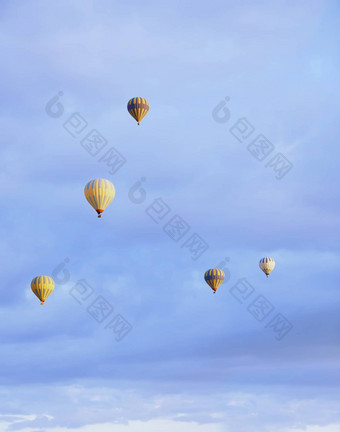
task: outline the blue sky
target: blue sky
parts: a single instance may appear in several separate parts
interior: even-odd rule
[[[177,432],[335,432],[340,430],[339,351],[339,181],[338,163],[339,151],[339,5],[334,1],[262,1],[168,2],[60,1],[56,3],[40,1],[1,1],[0,36],[2,58],[1,137],[1,198],[3,205],[1,231],[2,280],[1,288],[0,431],[43,432],[90,431]],[[86,201],[82,190],[89,179],[105,177],[115,184],[116,197],[100,221]],[[30,281],[38,274],[55,275],[56,289],[43,308],[30,290]],[[138,128],[126,109],[126,102],[133,96],[147,97],[151,110]],[[228,277],[215,296],[203,280],[204,270],[221,264]],[[106,147],[93,157],[79,143],[94,128],[108,141]],[[274,145],[272,153],[259,162],[246,147],[261,133]],[[177,214],[184,221],[189,231],[176,242],[164,230],[164,225]],[[279,181],[268,161],[281,152],[294,167]],[[88,123],[84,132],[74,139],[63,126],[75,112]],[[102,157],[112,147],[127,161],[112,175]],[[240,143],[230,131],[242,117],[255,129],[249,138]],[[121,341],[106,325],[119,314],[132,328]],[[93,302],[101,296],[113,311],[100,323],[93,317]],[[280,339],[269,323],[280,313],[293,328]],[[268,280],[257,266],[260,257],[273,256],[278,264]],[[206,243],[206,250],[194,260],[188,244],[195,233]],[[155,201],[161,199],[170,211],[157,223],[149,216]],[[226,98],[229,121],[215,122],[213,111]],[[50,117],[48,103],[60,92],[61,117]],[[273,310],[261,320],[255,319],[254,308],[261,299]],[[80,280],[92,288],[92,295],[79,304]],[[130,199],[134,186],[143,177],[141,203]],[[236,299],[242,282],[249,288],[249,299]]]

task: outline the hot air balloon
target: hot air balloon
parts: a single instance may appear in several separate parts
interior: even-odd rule
[[[53,292],[55,285],[54,281],[51,277],[47,276],[37,276],[32,280],[31,284],[31,288],[33,292],[39,299],[41,301],[41,305],[44,305],[44,303],[47,297]]]
[[[148,101],[144,98],[140,97],[136,97],[131,99],[130,99],[127,105],[127,108],[131,116],[137,121],[137,122],[139,126],[140,122],[148,112],[149,110],[149,105]]]
[[[262,271],[266,274],[267,278],[274,268],[275,266],[275,262],[273,258],[267,257],[263,257],[259,262],[259,266]]]
[[[211,287],[214,292],[215,294],[217,290],[217,289],[222,283],[224,279],[225,276],[223,271],[219,269],[215,268],[216,269],[210,269],[205,272],[204,278],[207,284]]]
[[[102,213],[108,206],[112,201],[115,195],[115,189],[113,184],[109,180],[103,179],[94,179],[87,183],[84,190],[85,196],[87,200],[91,205],[97,212],[99,218],[102,217]]]

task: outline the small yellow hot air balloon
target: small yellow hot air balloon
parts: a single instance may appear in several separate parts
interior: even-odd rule
[[[211,287],[214,292],[215,293],[224,280],[225,275],[223,271],[219,269],[215,268],[214,269],[210,269],[205,272],[204,278],[207,284]]]
[[[266,274],[267,278],[274,268],[275,266],[275,262],[273,258],[267,257],[263,257],[259,262],[259,266],[262,271]]]
[[[39,299],[41,301],[41,305],[44,305],[44,303],[47,297],[53,292],[55,285],[54,281],[51,277],[47,276],[37,276],[32,280],[31,284],[31,288],[33,292]]]
[[[137,97],[130,99],[127,105],[128,112],[137,122],[139,126],[140,122],[148,112],[149,110],[149,105],[148,101],[144,98],[140,97]]]
[[[85,196],[87,200],[91,205],[97,212],[99,218],[102,217],[101,213],[105,210],[112,201],[115,196],[115,189],[113,184],[109,180],[103,179],[94,179],[87,183],[84,190]]]

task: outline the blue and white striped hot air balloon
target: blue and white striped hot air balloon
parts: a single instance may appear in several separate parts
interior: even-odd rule
[[[260,268],[266,275],[268,277],[270,273],[271,273],[275,266],[275,262],[273,258],[267,257],[263,257],[259,262],[259,266]]]

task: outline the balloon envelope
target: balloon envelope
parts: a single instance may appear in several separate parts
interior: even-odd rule
[[[260,268],[266,275],[268,277],[270,273],[271,273],[275,266],[275,262],[273,258],[267,257],[263,257],[259,262],[259,266]]]
[[[219,269],[215,268],[214,269],[210,269],[205,272],[204,278],[207,284],[211,287],[214,292],[216,292],[218,288],[222,283],[224,279],[225,276],[223,271]]]
[[[94,179],[87,183],[84,190],[85,196],[87,200],[90,204],[97,212],[99,218],[103,212],[112,201],[115,195],[115,189],[113,184],[109,180],[103,179]]]
[[[133,118],[137,121],[138,125],[148,112],[149,110],[149,105],[148,101],[144,98],[140,97],[137,97],[130,99],[127,105],[127,107],[128,111]]]
[[[53,292],[55,285],[54,281],[51,277],[47,276],[38,276],[34,278],[33,279],[31,283],[31,288],[34,294],[38,297],[41,302],[43,306],[44,302],[49,295]]]

